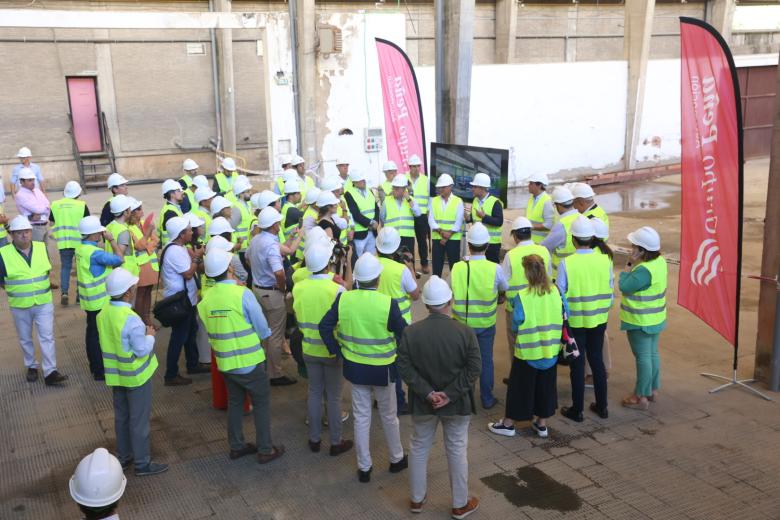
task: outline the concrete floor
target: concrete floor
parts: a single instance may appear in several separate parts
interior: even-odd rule
[[[711,396],[707,391],[715,384],[699,375],[701,371],[729,372],[732,349],[687,311],[671,303],[668,329],[661,337],[662,387],[661,399],[647,412],[622,409],[618,401],[631,391],[634,380],[633,359],[615,313],[608,328],[613,362],[610,379],[610,418],[604,421],[588,413],[585,422],[577,425],[558,416],[550,419],[551,437],[542,441],[526,431],[512,439],[487,433],[486,424],[502,415],[501,407],[474,415],[470,432],[470,488],[482,501],[475,518],[710,519],[723,518],[780,519],[780,414],[777,406],[736,389]],[[293,519],[311,517],[407,518],[408,473],[389,475],[381,428],[375,423],[371,437],[375,471],[370,485],[356,482],[354,452],[336,458],[308,452],[304,422],[305,383],[272,390],[274,440],[285,444],[288,452],[280,461],[261,467],[248,458],[233,462],[228,460],[224,412],[211,410],[209,376],[198,376],[193,386],[164,388],[160,370],[155,377],[151,446],[156,460],[171,463],[169,473],[144,479],[128,475],[128,485],[119,511],[122,518],[224,518]],[[5,296],[0,299],[0,328],[8,334],[0,353],[0,518],[76,518],[79,514],[68,493],[68,480],[80,458],[101,445],[113,450],[114,438],[110,390],[89,376],[83,345],[84,315],[76,306],[56,307],[56,333],[59,368],[71,378],[63,389],[27,383]],[[677,256],[679,232],[679,177],[672,176],[637,186],[626,185],[604,190],[603,205],[612,207],[612,234],[617,245],[626,245],[625,232],[648,223],[661,230],[666,253]],[[758,272],[768,160],[749,163],[746,173],[745,273]],[[450,499],[446,462],[439,441],[429,463],[429,491],[424,517],[447,518]],[[752,375],[758,283],[746,279],[743,285],[741,376]],[[498,396],[505,392],[500,378],[507,374],[509,363],[501,311],[495,353]],[[132,187],[131,194],[146,201],[146,210],[158,210],[161,204],[157,186]],[[569,405],[568,370],[559,371],[559,404]],[[105,200],[105,192],[85,196],[94,213]],[[409,444],[410,419],[401,418],[403,443]],[[677,270],[671,267],[670,303],[675,301]],[[165,353],[168,332],[158,334],[157,355]],[[417,304],[413,311],[418,320],[426,311]],[[251,420],[245,420],[245,431],[253,438]],[[345,436],[351,438],[352,420],[346,425]],[[292,360],[287,361],[289,372],[295,371]]]

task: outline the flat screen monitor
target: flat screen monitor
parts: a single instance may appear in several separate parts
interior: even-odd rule
[[[490,193],[500,199],[507,208],[508,169],[509,151],[504,149],[437,143],[433,142],[431,146],[431,164],[430,173],[431,191],[432,197],[436,192],[435,185],[439,176],[446,173],[450,175],[454,181],[453,193],[470,203],[473,199],[470,183],[477,173],[487,173],[491,178]]]

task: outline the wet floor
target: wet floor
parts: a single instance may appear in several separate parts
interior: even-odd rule
[[[516,470],[515,474],[498,473],[484,477],[480,480],[490,488],[504,495],[506,499],[516,507],[523,507],[527,506],[545,510],[568,511],[577,511],[582,505],[582,500],[572,488],[552,478],[536,467],[526,466]]]

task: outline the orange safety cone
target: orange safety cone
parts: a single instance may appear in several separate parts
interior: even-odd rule
[[[217,368],[216,360],[213,351],[211,353],[211,374],[212,396],[212,405],[214,409],[222,410],[226,410],[228,406],[228,399],[226,383],[222,375]],[[249,413],[251,410],[251,401],[249,395],[246,393],[244,405],[244,413]]]

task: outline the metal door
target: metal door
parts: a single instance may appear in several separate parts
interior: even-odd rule
[[[103,151],[95,77],[66,77],[69,101],[73,124],[75,138],[79,153],[99,152]]]
[[[746,159],[766,156],[770,154],[773,127],[774,110],[776,96],[775,91],[777,83],[777,66],[768,66],[746,67],[738,69],[743,114],[744,154]]]

